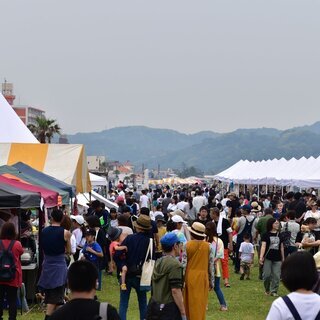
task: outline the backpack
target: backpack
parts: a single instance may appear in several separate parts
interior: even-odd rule
[[[284,248],[287,248],[291,246],[290,241],[291,237],[291,233],[292,232],[288,231],[288,221],[285,225],[285,227],[284,231],[281,231],[279,235],[280,240],[283,244]]]
[[[285,303],[290,311],[292,315],[294,320],[301,320],[303,319],[298,312],[293,303],[288,296],[281,297]],[[320,320],[320,310],[319,312],[314,319],[316,320]]]
[[[242,235],[249,234],[250,236],[250,242],[252,242],[252,227],[254,222],[256,218],[254,217],[255,218],[251,221],[248,220],[245,216],[246,222],[245,226],[242,232],[241,233]]]
[[[12,240],[11,241],[7,249],[5,249],[2,241],[0,239],[0,281],[7,282],[12,281],[15,277],[16,271],[16,267],[13,254],[12,252],[12,248],[15,242],[16,241]]]

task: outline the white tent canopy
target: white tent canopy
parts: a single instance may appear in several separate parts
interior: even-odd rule
[[[89,173],[91,184],[93,186],[107,186],[107,182],[106,177],[102,177],[91,173]]]
[[[118,209],[118,205],[115,203],[105,198],[101,195],[92,190],[91,193],[91,201],[95,200],[99,200],[100,202],[104,203],[107,209],[114,208]],[[77,198],[78,206],[80,206],[87,209],[88,207],[87,203],[91,202],[90,201],[90,197],[89,193],[81,193],[77,195]]]
[[[16,113],[3,96],[0,92],[0,143],[39,143],[38,141],[29,130]]]
[[[226,170],[214,176],[214,179],[229,183],[232,182],[238,184],[270,185],[291,186],[295,186],[303,188],[308,188],[312,187],[316,188],[320,188],[320,156],[317,158],[312,157],[308,158],[303,157],[299,159],[294,158],[287,160],[283,158],[279,159],[256,161],[241,160]]]

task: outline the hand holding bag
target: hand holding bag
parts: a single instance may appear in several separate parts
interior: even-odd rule
[[[140,290],[147,291],[151,290],[151,280],[155,263],[155,260],[151,259],[153,258],[153,241],[151,238],[149,244],[144,263],[142,267],[142,272],[140,282]],[[148,260],[148,258],[150,254],[150,258]]]

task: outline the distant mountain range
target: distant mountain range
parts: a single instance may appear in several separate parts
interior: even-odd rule
[[[283,131],[271,128],[239,129],[233,132],[223,134],[209,131],[205,131],[194,134],[184,134],[173,130],[152,128],[141,126],[120,127],[93,133],[78,133],[74,135],[68,135],[69,142],[85,144],[87,155],[104,155],[109,159],[123,161],[128,160],[138,167],[143,165],[148,168],[157,168],[159,163],[162,169],[167,168],[180,169],[193,166],[209,174],[220,172],[241,159],[258,160],[277,158],[308,157],[312,156],[316,157],[320,155],[320,121],[308,126],[297,127]]]

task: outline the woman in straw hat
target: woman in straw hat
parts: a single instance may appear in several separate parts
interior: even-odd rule
[[[185,278],[184,301],[186,310],[187,320],[205,320],[206,309],[208,300],[208,295],[209,289],[212,289],[214,285],[214,253],[211,244],[204,241],[206,237],[205,231],[205,227],[202,223],[194,222],[191,227],[188,227],[191,236],[191,240],[187,242],[183,256],[183,263],[186,267]]]

